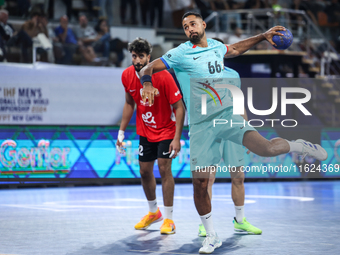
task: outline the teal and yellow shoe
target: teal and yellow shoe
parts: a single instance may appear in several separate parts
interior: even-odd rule
[[[206,232],[205,228],[203,224],[199,224],[199,229],[198,236],[202,237],[206,237]]]
[[[233,222],[234,224],[234,230],[239,233],[249,234],[258,235],[262,234],[262,230],[252,225],[248,222],[247,222],[245,217],[244,217],[242,222],[240,223],[238,223],[235,217]]]

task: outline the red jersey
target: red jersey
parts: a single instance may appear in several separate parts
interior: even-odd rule
[[[159,92],[159,96],[155,97],[154,103],[150,108],[147,100],[145,105],[143,105],[143,101],[141,96],[143,87],[140,81],[140,79],[132,64],[131,66],[124,70],[122,77],[122,82],[125,88],[125,91],[131,95],[137,105],[137,109],[136,126],[138,135],[146,137],[149,142],[158,142],[160,141],[174,138],[176,129],[175,124],[176,124],[175,113],[172,104],[176,103],[182,98],[181,94],[173,78],[169,72],[165,70],[152,75],[152,81],[153,87],[157,88]]]

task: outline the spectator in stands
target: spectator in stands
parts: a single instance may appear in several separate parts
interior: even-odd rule
[[[97,35],[98,40],[94,42],[93,47],[95,51],[95,52],[99,52],[102,53],[104,57],[110,58],[110,52],[115,52],[117,55],[117,60],[115,61],[115,65],[117,66],[121,66],[121,63],[124,58],[123,49],[125,48],[126,50],[128,43],[124,42],[117,38],[113,39],[111,39],[111,34],[110,36],[109,28],[105,19],[100,19],[95,28]]]
[[[158,27],[162,27],[163,23],[163,0],[139,0],[141,9],[142,23],[145,26],[149,25],[147,21],[149,16],[150,25],[151,27],[154,26],[154,23],[156,11],[157,9],[158,15]]]
[[[137,21],[136,12],[137,9],[136,0],[121,0],[120,6],[121,22],[123,24],[128,24],[130,23],[134,25],[137,25]],[[130,5],[130,16],[131,22],[126,20],[126,16],[127,6]]]
[[[59,43],[58,47],[62,48],[62,52],[63,51],[61,56],[56,56],[56,62],[60,64],[70,64],[72,63],[73,55],[77,50],[78,46],[78,42],[74,33],[72,29],[68,27],[68,17],[65,15],[60,18],[60,24],[61,25],[56,28],[55,29],[55,33],[59,40],[60,45]]]
[[[61,43],[72,44],[77,45],[77,40],[75,35],[72,29],[68,27],[68,17],[65,15],[60,18],[60,25],[56,28],[55,29],[55,33],[58,37]]]
[[[12,25],[7,22],[8,20],[8,11],[3,9],[4,10],[0,10],[0,34],[3,40],[7,41],[14,35],[15,31]]]
[[[40,33],[41,33],[45,34],[48,38],[48,34],[46,26],[40,21],[40,13],[32,13],[31,15],[31,19],[25,22],[22,26],[22,27],[17,36],[17,43],[20,44],[22,53],[23,61],[24,63],[28,63],[31,62],[30,58],[31,54],[29,54],[29,49],[32,49],[33,44],[33,40],[31,40],[39,34]],[[47,55],[46,51],[41,48],[38,48],[36,52],[42,56],[41,60],[47,62]]]
[[[39,20],[47,30],[47,35],[49,36],[46,36],[50,39],[51,43],[55,41],[58,41],[58,38],[57,38],[53,28],[52,27],[52,26],[47,23],[49,23],[48,16],[44,13],[39,16]]]
[[[12,25],[7,22],[8,18],[8,11],[6,10],[0,10],[0,62],[6,59],[6,46],[10,39],[13,38],[15,31]]]
[[[90,45],[99,39],[97,36],[97,34],[93,27],[89,26],[87,17],[84,15],[80,15],[79,18],[79,24],[74,30],[77,39],[82,41],[85,46]]]
[[[54,29],[49,25],[48,16],[44,13],[40,15],[39,20],[43,25],[43,26],[47,28],[47,36],[51,43],[53,45],[59,41],[55,34]],[[47,51],[48,62],[52,63],[56,62],[55,61],[54,53],[55,55],[54,46],[52,49],[48,50]]]
[[[112,26],[113,24],[113,2],[115,1],[109,0],[99,0],[99,8],[100,6],[99,14],[99,18],[105,18],[108,22],[109,26]]]
[[[60,18],[60,26],[55,29],[55,33],[59,40],[59,43],[54,43],[56,63],[61,64],[74,64],[73,58],[75,53],[80,53],[79,57],[82,57],[86,64],[92,64],[97,61],[97,57],[91,45],[84,45],[82,41],[78,41],[72,29],[68,27],[68,17],[65,15]]]

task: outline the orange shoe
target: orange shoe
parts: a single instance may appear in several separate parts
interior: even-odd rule
[[[155,213],[152,213],[150,212],[142,218],[141,221],[136,224],[135,227],[136,230],[142,230],[146,229],[152,224],[160,221],[163,220],[162,214],[161,213],[159,209],[159,207]]]
[[[161,234],[175,234],[176,230],[175,224],[174,224],[173,220],[167,219],[165,219],[160,229],[161,229]]]

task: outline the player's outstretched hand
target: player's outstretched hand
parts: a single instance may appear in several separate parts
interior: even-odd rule
[[[145,82],[143,87],[142,94],[142,99],[144,104],[146,104],[146,101],[148,98],[149,106],[152,106],[154,103],[154,97],[158,95],[159,93],[158,89],[154,88],[150,82]]]
[[[170,154],[169,158],[176,158],[176,157],[179,152],[181,148],[180,140],[179,139],[175,139],[170,143],[169,150]]]
[[[273,27],[264,33],[263,34],[267,41],[274,46],[277,46],[273,41],[272,39],[274,35],[284,36],[284,35],[276,31],[285,31],[286,29],[285,27],[281,26],[276,26],[274,27]]]

